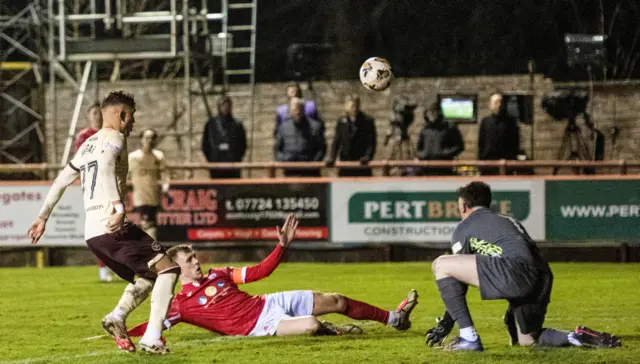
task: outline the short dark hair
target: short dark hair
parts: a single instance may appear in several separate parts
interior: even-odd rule
[[[485,182],[476,181],[468,184],[462,187],[457,190],[457,197],[462,199],[466,205],[470,208],[477,207],[485,207],[489,208],[491,204],[492,200],[492,193],[490,187]]]
[[[218,101],[218,108],[220,108],[223,104],[227,103],[231,106],[233,105],[233,101],[232,101],[231,97],[227,96],[222,96]]]
[[[110,106],[122,105],[123,104],[135,109],[136,104],[135,103],[134,96],[130,93],[128,93],[123,90],[116,90],[118,91],[113,91],[108,94],[103,100],[101,106],[103,108]]]
[[[87,109],[87,113],[91,111],[92,109],[97,108],[101,108],[101,105],[99,101],[96,101],[90,105]]]
[[[193,252],[193,250],[190,245],[184,244],[180,244],[182,245],[177,245],[170,248],[166,251],[166,254],[174,261],[178,253],[182,253],[189,254]]]

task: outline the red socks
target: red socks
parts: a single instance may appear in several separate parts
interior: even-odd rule
[[[388,321],[389,317],[389,311],[383,310],[377,307],[370,305],[366,303],[355,300],[345,297],[346,303],[345,310],[341,313],[355,320],[371,320],[379,322],[386,325]]]

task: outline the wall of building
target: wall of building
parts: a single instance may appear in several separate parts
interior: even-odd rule
[[[541,108],[542,96],[553,90],[554,84],[538,74],[532,79],[527,75],[397,79],[389,90],[382,92],[367,91],[355,80],[347,81],[315,82],[311,91],[305,84],[304,98],[315,99],[327,126],[326,138],[329,145],[333,138],[335,123],[343,111],[343,98],[346,94],[354,92],[361,95],[363,110],[375,117],[378,133],[378,150],[375,159],[385,159],[391,151],[383,146],[384,137],[389,129],[389,120],[393,97],[402,94],[413,98],[420,106],[416,111],[416,120],[410,129],[414,144],[418,133],[423,124],[423,106],[434,100],[438,92],[453,91],[479,94],[479,120],[488,114],[487,105],[489,97],[495,90],[512,91],[535,91],[535,126],[521,125],[521,147],[529,154],[533,153],[534,159],[556,159],[566,122],[552,120]],[[184,91],[182,79],[172,80],[142,80],[99,84],[97,92],[93,91],[95,85],[91,85],[83,103],[82,116],[90,103],[112,90],[122,88],[134,93],[137,103],[136,130],[152,127],[161,132],[173,130],[185,132],[188,127],[185,116]],[[597,125],[607,136],[606,159],[640,160],[640,118],[636,110],[640,100],[640,89],[627,86],[595,87],[591,106],[593,117]],[[275,108],[286,101],[284,83],[257,84],[253,126],[249,121],[250,108],[249,98],[238,96],[235,100],[235,115],[245,122],[249,139],[253,129],[253,143],[244,161],[271,161],[273,157],[273,129],[275,117]],[[53,100],[52,95],[47,95],[47,120],[52,120],[52,113],[55,108],[55,122],[47,121],[46,128],[48,158],[50,162],[60,162],[65,141],[68,135],[76,95],[71,87],[60,85]],[[193,161],[204,160],[200,151],[201,135],[207,116],[203,101],[200,96],[192,95],[193,138],[170,136],[164,137],[159,145],[171,161],[186,161],[187,142],[193,147]],[[460,125],[467,146],[460,159],[475,159],[477,154],[477,139],[478,125]],[[621,131],[616,148],[612,146],[609,130],[616,125]],[[209,105],[214,111],[218,96],[212,95],[207,98]],[[138,138],[131,138],[130,151],[138,146]],[[86,121],[81,118],[77,130],[85,126]],[[206,177],[205,171],[197,173],[196,177]],[[533,146],[530,140],[533,132]],[[192,89],[197,90],[195,83]]]

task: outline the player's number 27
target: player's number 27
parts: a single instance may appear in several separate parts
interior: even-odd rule
[[[98,161],[93,161],[86,164],[86,166],[81,167],[81,180],[82,192],[85,193],[86,179],[86,173],[92,174],[92,178],[90,190],[90,199],[93,199],[95,186],[96,186],[97,173],[98,169]]]

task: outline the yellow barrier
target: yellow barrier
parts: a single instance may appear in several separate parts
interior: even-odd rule
[[[41,249],[36,252],[36,265],[38,269],[43,269],[45,265],[44,253],[43,249]]]
[[[28,70],[32,68],[32,64],[28,62],[0,62],[0,70]]]

